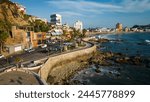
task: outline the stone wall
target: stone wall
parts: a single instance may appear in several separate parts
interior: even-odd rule
[[[47,78],[49,74],[52,70],[54,66],[58,65],[63,62],[73,59],[78,58],[76,57],[88,56],[92,54],[96,51],[96,47],[94,44],[93,46],[86,48],[71,52],[62,54],[57,56],[51,57],[49,57],[49,58],[43,67],[40,69],[39,74],[46,82],[47,80]]]

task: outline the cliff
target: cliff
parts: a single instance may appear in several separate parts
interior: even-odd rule
[[[24,14],[18,11],[16,4],[11,2],[12,1],[6,0],[2,0],[0,3],[0,29],[10,31],[12,25],[23,26],[28,25],[28,21],[24,19],[26,18],[25,17]]]

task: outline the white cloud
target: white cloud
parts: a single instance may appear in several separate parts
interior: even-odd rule
[[[62,11],[64,12],[56,12],[63,15],[66,17],[79,16],[84,16],[84,15],[79,13],[67,11]]]
[[[78,12],[87,13],[102,13],[101,10],[102,9],[118,9],[122,7],[110,4],[106,4],[94,2],[90,1],[78,0],[71,1],[73,0],[51,0],[53,1],[48,1],[49,5],[54,5],[58,8],[62,10],[66,10]]]
[[[119,11],[130,12],[142,12],[150,10],[150,0],[125,0],[120,4],[122,5],[124,9],[123,9]]]
[[[52,6],[52,5],[56,7],[56,8],[60,10],[60,12],[65,14],[69,16],[75,15],[77,16],[81,16],[89,14],[101,14],[107,12],[120,12],[124,13],[137,12],[142,12],[150,10],[150,0],[123,0],[119,3],[101,3],[100,1],[98,2],[82,0],[50,0],[52,1],[48,1],[48,4]]]

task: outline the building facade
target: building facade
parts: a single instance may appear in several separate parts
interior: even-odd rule
[[[116,31],[118,32],[122,32],[123,29],[123,25],[121,23],[117,23],[116,26]]]
[[[11,35],[12,36],[8,38],[6,42],[6,49],[9,54],[15,53],[16,52],[21,51],[25,48],[32,48],[37,47],[45,43],[46,39],[46,33],[44,32],[36,32],[36,33],[33,31],[22,29],[20,29],[21,27],[12,26]]]
[[[37,47],[40,46],[46,42],[46,33],[44,32],[37,32],[31,35],[31,43],[33,47]]]
[[[48,20],[47,19],[34,16],[30,16],[32,17],[29,17],[29,19],[31,22],[35,22],[37,20],[44,22],[46,25],[48,22]]]
[[[78,20],[79,21],[75,22],[74,27],[77,31],[78,30],[82,31],[83,29],[83,23],[82,22]]]
[[[52,25],[57,25],[58,26],[62,25],[62,16],[59,14],[54,14],[50,16],[51,20],[52,21],[50,21]]]

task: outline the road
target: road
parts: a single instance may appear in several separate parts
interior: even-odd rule
[[[66,52],[62,52],[61,54],[61,49],[60,45],[61,45],[59,42],[54,44],[49,44],[47,48],[42,48],[40,47],[35,49],[35,51],[28,53],[30,52],[26,52],[19,54],[17,54],[11,57],[11,55],[9,58],[5,59],[0,59],[0,69],[6,68],[8,67],[9,69],[9,65],[11,67],[16,65],[17,64],[16,59],[20,58],[19,59],[23,61],[21,61],[22,63],[26,62],[33,61],[48,57],[49,56],[54,57],[52,56],[56,56],[62,54],[71,52],[76,51],[87,48],[92,46],[94,44],[88,43],[86,43],[86,46],[81,48],[74,49]]]
[[[40,47],[35,49],[35,51],[29,52],[24,52],[20,54],[16,54],[8,57],[7,59],[5,58],[0,59],[0,69],[3,68],[8,67],[6,66],[16,65],[17,61],[15,60],[19,59],[17,60],[21,60],[21,62],[33,61],[36,60],[44,58],[50,55],[59,53],[61,52],[60,49],[58,49],[60,45],[60,43],[57,43],[53,44],[49,44],[47,48],[42,48]]]

